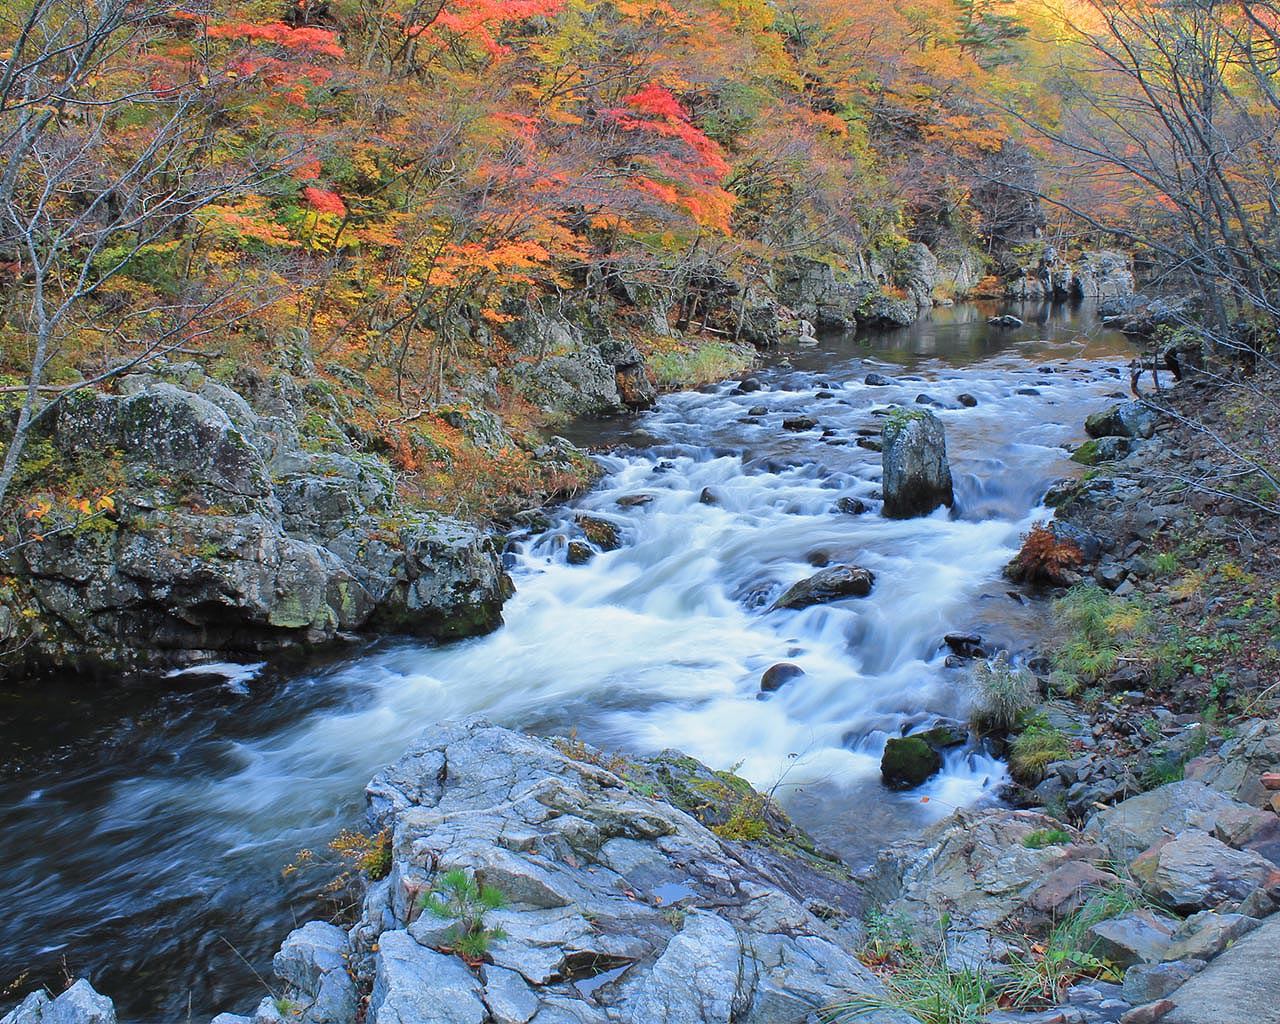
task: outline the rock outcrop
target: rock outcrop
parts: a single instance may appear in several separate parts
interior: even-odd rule
[[[1102,302],[1128,299],[1134,295],[1135,283],[1129,259],[1125,254],[1111,251],[1084,252],[1074,261],[1069,261],[1052,246],[1046,246],[1036,262],[1017,268],[1006,280],[1006,296],[1013,299],[1050,300],[1058,301],[1080,299]]]
[[[644,356],[632,343],[608,337],[589,337],[580,325],[558,312],[548,312],[536,303],[523,303],[517,315],[503,330],[521,358],[513,364],[518,390],[532,402],[556,416],[608,416],[653,405],[657,391],[649,379]]]
[[[380,458],[353,451],[310,451],[300,441],[303,397],[287,378],[251,394],[258,406],[190,367],[181,385],[149,373],[124,378],[116,394],[84,392],[61,409],[49,439],[54,450],[72,462],[90,453],[114,467],[112,509],[82,524],[46,529],[42,541],[21,546],[8,557],[11,582],[0,593],[0,642],[17,649],[26,669],[53,665],[82,670],[161,669],[205,660],[247,656],[325,644],[362,630],[438,638],[470,635],[496,628],[510,586],[493,541],[471,527],[447,517],[405,510],[397,500],[391,468]]]
[[[34,991],[13,1010],[0,1019],[0,1024],[116,1024],[117,1017],[111,1000],[95,991],[87,980],[81,978],[56,997],[52,997],[42,990]]]
[[[931,412],[925,410],[895,411],[887,419],[882,432],[883,447],[882,462],[883,467],[884,515],[890,518],[909,518],[928,514],[941,505],[950,507],[954,501],[952,479],[946,452],[945,432],[941,420]]]
[[[854,992],[879,992],[879,983],[852,953],[852,937],[814,913],[836,914],[829,905],[804,905],[820,889],[799,875],[769,868],[739,845],[723,840],[670,802],[644,795],[651,784],[608,769],[610,759],[576,743],[557,747],[473,719],[429,732],[402,760],[379,774],[368,787],[370,821],[393,836],[390,876],[370,887],[361,920],[347,937],[329,926],[308,925],[291,936],[275,963],[298,1021],[351,1024],[358,1018],[334,966],[344,958],[353,976],[369,991],[368,1024],[473,1024],[530,1020],[568,1024],[725,1024],[782,1024],[815,1019],[816,1010]],[[488,949],[469,964],[451,952],[456,923],[422,911],[422,900],[451,868],[503,893],[507,905],[482,913]],[[222,1015],[217,1024],[248,1024],[251,1018]],[[904,1019],[882,1013],[864,1019],[882,1022]]]
[[[811,322],[819,329],[852,330],[862,325],[908,325],[918,317],[918,304],[889,296],[873,281],[863,279],[851,280],[837,273],[829,262],[797,257],[778,272],[777,284],[779,300],[802,318]]]

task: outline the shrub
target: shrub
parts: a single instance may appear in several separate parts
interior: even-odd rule
[[[1036,697],[1035,678],[1023,668],[1009,665],[1006,652],[1001,652],[989,662],[980,662],[975,666],[973,678],[975,689],[970,715],[973,726],[979,733],[994,733],[1007,732],[1016,724],[1021,714],[1032,706]]]
[[[419,905],[426,911],[440,918],[457,920],[447,939],[451,948],[465,959],[475,961],[483,960],[491,941],[505,937],[502,929],[485,927],[484,916],[488,911],[499,909],[506,904],[505,896],[496,887],[480,883],[463,868],[452,868],[441,874],[434,887],[419,897]]]
[[[1083,563],[1084,557],[1079,547],[1070,541],[1060,538],[1051,526],[1043,521],[1034,525],[1024,539],[1020,552],[1006,568],[1007,576],[1016,582],[1036,583],[1067,587],[1078,580],[1075,570]]]
[[[1040,782],[1048,765],[1067,756],[1069,752],[1066,736],[1059,730],[1040,719],[1029,724],[1013,742],[1010,749],[1009,766],[1011,774],[1020,782],[1033,785]]]

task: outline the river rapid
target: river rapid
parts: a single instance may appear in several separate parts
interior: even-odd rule
[[[946,665],[945,632],[971,631],[1021,654],[1040,630],[1042,609],[1014,595],[998,575],[1031,524],[1049,513],[1039,503],[1049,484],[1074,470],[1063,445],[1081,439],[1083,417],[1123,389],[1116,371],[1130,356],[1123,337],[1094,327],[1089,314],[1058,307],[1014,331],[987,328],[988,309],[958,306],[907,329],[869,338],[838,336],[772,357],[754,374],[762,389],[741,394],[736,381],[669,396],[643,416],[574,429],[573,440],[603,447],[604,478],[590,493],[509,542],[508,557],[517,592],[504,611],[505,627],[486,637],[438,647],[387,641],[301,668],[225,666],[168,680],[164,689],[133,683],[92,700],[72,683],[0,695],[0,1011],[33,985],[86,974],[119,1004],[122,1021],[206,1020],[221,1009],[244,1012],[265,994],[271,954],[289,929],[319,910],[309,891],[337,869],[321,864],[284,878],[281,867],[360,819],[364,782],[436,720],[472,713],[532,732],[576,735],[601,747],[638,753],[676,747],[716,767],[731,767],[774,794],[822,844],[856,861],[959,805],[994,799],[1005,769],[982,749],[957,749],[927,786],[907,794],[888,794],[878,781],[885,738],[941,718],[965,716],[968,670]],[[894,523],[876,514],[881,456],[855,442],[880,430],[879,411],[923,394],[941,402],[958,501],[954,512]],[[871,596],[798,611],[766,611],[783,589],[824,565],[847,562],[871,568],[877,580]],[[577,567],[565,561],[583,511],[615,524],[624,544]],[[758,700],[762,672],[786,660],[805,674]],[[784,431],[782,419],[803,413],[819,421],[811,431]],[[857,516],[835,510],[841,497],[861,498],[873,510]],[[872,370],[900,380],[887,388],[863,383]]]

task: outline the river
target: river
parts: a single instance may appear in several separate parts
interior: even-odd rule
[[[1115,372],[1131,351],[1121,336],[1095,328],[1088,314],[1057,306],[1016,331],[987,328],[985,308],[943,309],[911,328],[869,337],[836,336],[773,356],[755,373],[762,389],[740,394],[735,382],[665,397],[648,414],[574,430],[575,441],[605,446],[603,481],[569,508],[551,511],[545,528],[512,537],[509,558],[517,588],[496,634],[442,647],[385,641],[307,666],[224,666],[155,686],[131,682],[92,700],[71,683],[0,696],[0,885],[0,1009],[33,985],[86,974],[118,1003],[122,1021],[207,1020],[219,1010],[247,1011],[266,991],[271,953],[290,928],[318,911],[311,891],[332,868],[320,865],[284,878],[281,867],[359,819],[364,782],[434,721],[477,711],[502,724],[637,752],[675,747],[769,788],[825,846],[856,860],[957,806],[995,798],[1004,766],[981,750],[957,750],[930,784],[909,794],[889,794],[878,783],[878,762],[886,737],[937,718],[964,717],[967,670],[947,666],[942,634],[963,629],[1023,653],[1040,627],[1041,608],[1011,592],[998,575],[1031,524],[1048,513],[1038,505],[1049,483],[1073,470],[1063,446],[1081,437],[1084,416],[1123,388]],[[834,510],[841,496],[875,502],[881,457],[855,441],[880,426],[876,411],[922,394],[941,402],[958,499],[954,513],[896,522]],[[878,577],[872,596],[798,611],[765,611],[781,589],[830,562],[865,565]],[[579,567],[565,562],[580,511],[611,520],[625,543]],[[767,699],[758,699],[761,673],[784,660],[805,672]],[[782,418],[803,412],[819,421],[812,431],[781,430]],[[863,383],[873,369],[900,380],[887,388]]]

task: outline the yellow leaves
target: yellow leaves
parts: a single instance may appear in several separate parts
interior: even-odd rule
[[[38,521],[44,519],[52,509],[52,502],[40,499],[37,499],[25,514],[24,519],[30,521]]]

